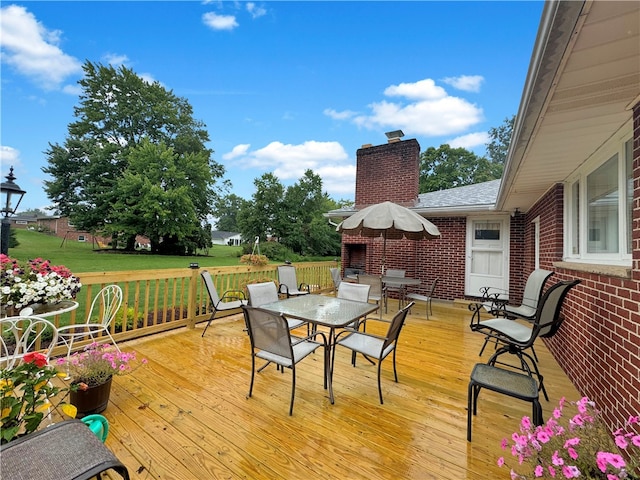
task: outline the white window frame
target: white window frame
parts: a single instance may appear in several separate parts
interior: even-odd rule
[[[627,232],[626,169],[625,145],[632,137],[632,123],[628,122],[601,147],[593,153],[581,167],[570,177],[564,183],[564,260],[568,261],[612,265],[630,266],[632,258],[627,245],[628,236]],[[617,169],[618,179],[618,224],[619,228],[618,247],[618,253],[589,253],[587,247],[589,236],[588,232],[587,177],[617,154],[618,165]],[[573,239],[574,211],[578,211],[579,227],[578,242],[579,252],[573,253]],[[576,206],[573,191],[577,181],[578,189],[579,205]]]

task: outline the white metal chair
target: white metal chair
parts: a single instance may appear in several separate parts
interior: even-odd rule
[[[219,297],[211,276],[207,270],[204,270],[200,273],[208,294],[213,311],[201,335],[203,337],[211,323],[214,319],[217,313],[221,311],[227,311],[241,308],[242,306],[247,304],[247,301],[244,297],[244,292],[240,291],[232,290],[225,291],[222,297]]]
[[[401,307],[404,301],[406,292],[406,285],[398,286],[384,285],[383,291],[384,297],[385,312],[387,312],[387,307],[388,303],[389,293],[392,293],[398,296],[399,307]],[[406,275],[406,271],[403,269],[387,269],[384,274],[385,276],[399,278],[404,278]]]
[[[337,298],[361,302],[368,303],[370,290],[371,286],[367,284],[359,284],[347,282],[343,282],[338,289]],[[358,330],[359,322],[355,322],[347,326]]]
[[[278,280],[280,285],[278,291],[280,293],[286,294],[287,298],[288,297],[310,294],[310,289],[308,285],[304,283],[299,283],[298,285],[295,267],[291,265],[283,265],[277,267],[278,275]]]
[[[292,385],[289,415],[292,415],[295,395],[296,375],[296,364],[320,347],[324,347],[324,388],[327,389],[327,364],[328,358],[326,337],[323,333],[316,331],[304,338],[292,337],[286,319],[284,315],[253,307],[244,306],[243,309],[251,343],[252,370],[250,387],[248,397],[252,397],[256,368],[255,359],[260,358],[267,361],[267,363],[273,362],[283,369],[289,367],[292,371]],[[319,342],[314,339],[319,335],[323,337],[323,342]]]
[[[381,386],[381,366],[382,362],[389,354],[393,353],[393,366],[395,382],[398,382],[396,366],[396,349],[398,337],[406,319],[407,313],[415,303],[411,302],[401,310],[397,312],[390,324],[387,332],[385,336],[381,336],[358,331],[354,329],[346,329],[336,335],[332,358],[332,365],[335,365],[335,346],[342,346],[352,350],[353,353],[360,353],[364,355],[366,359],[375,364],[372,359],[377,360],[377,375],[380,403],[383,404],[383,398]]]
[[[259,307],[268,303],[271,303],[279,301],[278,291],[275,282],[262,282],[264,283],[248,284],[247,288],[249,295],[249,305],[253,307]],[[306,323],[305,321],[294,319],[286,319],[290,329],[298,328]]]
[[[120,351],[110,331],[110,326],[118,311],[122,303],[123,294],[121,288],[117,285],[113,284],[107,286],[100,290],[93,300],[85,323],[62,326],[58,328],[58,337],[67,348],[67,360],[69,360],[74,342],[88,337],[97,342],[103,341],[106,336],[115,348]]]
[[[30,352],[39,351],[49,359],[52,351],[56,345],[58,340],[58,331],[53,323],[39,316],[21,315],[10,317],[0,319],[0,369],[11,369],[22,360],[25,354]]]
[[[432,315],[432,300],[438,281],[437,277],[432,283],[426,295],[415,292],[411,292],[407,293],[406,298],[415,301],[424,301],[426,310],[426,317],[428,321],[430,315]]]
[[[359,274],[357,276],[357,280],[359,284],[365,284],[370,286],[369,296],[369,300],[373,300],[378,304],[379,308],[379,318],[382,319],[382,304],[383,298],[382,279],[379,275]]]
[[[333,267],[335,268],[330,268],[330,271],[332,279],[334,286],[334,293],[338,294],[337,293],[338,289],[342,281],[342,279],[340,275],[340,270],[341,269]]]

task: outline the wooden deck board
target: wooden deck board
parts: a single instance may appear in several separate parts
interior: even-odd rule
[[[477,415],[473,420],[473,443],[466,442],[466,414],[468,377],[475,363],[489,359],[493,346],[489,346],[482,358],[478,356],[484,337],[469,330],[469,311],[459,308],[434,305],[434,314],[426,321],[424,309],[415,306],[400,337],[397,356],[399,383],[394,383],[391,358],[383,363],[382,384],[385,405],[379,405],[375,367],[360,357],[355,368],[350,365],[350,351],[338,349],[334,377],[335,405],[331,405],[322,380],[323,357],[319,352],[299,364],[293,417],[288,416],[292,372],[280,373],[272,365],[256,376],[252,398],[247,398],[251,369],[248,340],[241,315],[215,321],[201,339],[202,323],[194,330],[182,329],[120,344],[124,350],[135,350],[140,358],[148,358],[148,364],[129,375],[115,378],[106,416],[110,422],[109,448],[127,465],[133,479],[237,479],[309,478],[328,479],[468,479],[509,478],[509,470],[497,468],[501,440],[517,430],[521,416],[531,414],[530,404],[483,390],[480,396]],[[546,419],[561,396],[573,399],[579,396],[542,343],[535,346],[551,402],[541,400]],[[370,321],[366,329],[383,331],[388,325]]]

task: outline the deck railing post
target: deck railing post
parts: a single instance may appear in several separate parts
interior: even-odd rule
[[[195,327],[196,308],[197,290],[199,280],[200,272],[200,268],[191,268],[191,274],[188,293],[187,306],[187,329],[194,329]]]

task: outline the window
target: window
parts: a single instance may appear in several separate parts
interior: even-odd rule
[[[565,190],[565,218],[566,224],[565,259],[597,263],[628,265],[631,260],[632,238],[633,177],[632,160],[632,142],[630,138],[630,127],[624,130],[625,134],[616,136],[591,157],[582,169],[568,181]]]
[[[86,237],[83,235],[78,235],[78,241],[81,242],[86,242]]]
[[[491,222],[487,221],[485,222],[479,222],[475,223],[474,240],[500,240],[500,222]]]

